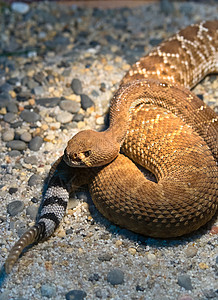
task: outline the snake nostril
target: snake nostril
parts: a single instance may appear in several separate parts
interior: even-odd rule
[[[78,155],[77,153],[70,153],[69,156],[70,160],[74,161],[75,162],[81,162],[81,160]]]

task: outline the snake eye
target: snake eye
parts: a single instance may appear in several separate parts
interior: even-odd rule
[[[86,151],[84,153],[85,157],[89,157],[91,153],[91,150]]]

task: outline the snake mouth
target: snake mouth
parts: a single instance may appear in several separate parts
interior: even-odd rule
[[[88,151],[82,152],[78,154],[76,153],[67,153],[67,152],[66,148],[64,152],[64,157],[63,157],[66,164],[72,167],[89,167],[90,165],[90,164],[87,160],[90,154],[90,151]]]

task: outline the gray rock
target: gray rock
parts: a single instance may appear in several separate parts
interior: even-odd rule
[[[88,279],[89,281],[94,282],[95,281],[99,281],[100,277],[97,273],[93,273],[95,274],[91,274]]]
[[[123,271],[117,268],[116,268],[112,270],[108,273],[107,277],[107,281],[113,285],[123,284],[124,282],[124,275]]]
[[[88,295],[82,290],[72,290],[65,295],[66,300],[81,300],[86,299],[84,298]]]
[[[103,254],[97,258],[101,261],[110,261],[111,260],[113,256],[111,254],[107,253]]]
[[[43,284],[41,287],[41,295],[44,297],[50,298],[54,297],[56,293],[56,289],[55,287],[48,284]]]
[[[29,156],[24,158],[24,162],[28,164],[35,165],[37,164],[38,160],[36,156],[34,154],[33,156]]]
[[[43,139],[39,136],[34,137],[31,141],[30,141],[28,146],[30,150],[34,151],[38,151],[42,145],[43,141]]]
[[[21,91],[17,96],[17,100],[20,101],[25,101],[29,100],[32,96],[30,92],[26,91],[21,92],[23,91]]]
[[[22,151],[26,149],[27,147],[26,143],[22,141],[18,140],[11,140],[13,141],[9,141],[7,144],[7,147],[12,149],[13,150],[17,150]]]
[[[8,204],[7,209],[7,211],[11,216],[15,216],[16,215],[23,210],[24,206],[24,203],[21,201],[18,200],[14,201]]]
[[[185,253],[188,258],[192,258],[193,257],[197,254],[198,250],[197,248],[193,246],[189,246],[185,251]]]
[[[17,225],[17,230],[16,230],[19,237],[19,238],[26,232],[27,228],[25,223],[21,222],[20,221],[18,227]]]
[[[25,142],[30,142],[32,138],[31,134],[29,132],[25,132],[21,134],[20,139]]]
[[[32,111],[27,110],[23,110],[20,115],[21,118],[25,121],[29,123],[33,123],[39,120],[40,118],[40,116],[36,113]]]
[[[9,187],[9,194],[11,194],[11,195],[17,192],[18,190],[19,189],[15,187],[11,187],[10,189]]]
[[[42,180],[40,176],[38,175],[34,174],[29,178],[28,183],[28,185],[31,186],[35,186],[41,184]]]
[[[71,87],[73,91],[76,95],[78,95],[82,94],[82,84],[80,80],[76,78],[74,79],[73,79],[71,83]]]
[[[37,87],[33,88],[33,90],[32,90],[35,95],[38,96],[42,96],[40,95],[44,94],[44,87],[42,86],[35,86]]]
[[[16,150],[11,150],[13,151],[8,152],[8,155],[11,157],[16,157],[21,155],[20,151]]]
[[[23,122],[20,120],[18,121],[17,121],[11,124],[10,127],[12,128],[16,128],[21,127]]]
[[[73,121],[77,122],[85,120],[84,119],[84,115],[82,113],[78,113],[73,117]]]
[[[102,291],[99,289],[95,291],[95,294],[97,298],[103,298]]]
[[[0,86],[0,93],[4,93],[4,92],[8,93],[8,92],[13,90],[13,86],[7,82],[6,82]]]
[[[10,129],[6,130],[5,132],[3,132],[2,136],[2,140],[5,142],[12,141],[14,138],[14,130]]]
[[[5,122],[9,123],[13,123],[17,118],[17,115],[13,113],[9,112],[5,114],[3,118]]]
[[[140,285],[137,285],[136,287],[136,291],[140,291],[143,292],[146,288]]]
[[[67,112],[63,112],[59,113],[56,117],[56,120],[61,123],[63,124],[71,122],[73,118],[73,115],[71,113]]]
[[[186,275],[179,275],[178,278],[178,283],[179,285],[187,290],[191,290],[193,289],[190,276]]]
[[[105,92],[106,90],[106,85],[103,81],[100,85],[100,90],[101,92]]]
[[[69,100],[64,100],[60,102],[60,108],[63,110],[67,111],[71,113],[77,113],[80,109],[81,106],[79,105],[81,104],[75,101]]]
[[[11,102],[11,97],[8,93],[4,92],[5,93],[1,93],[0,96],[0,108],[5,107]]]
[[[34,89],[37,85],[38,87],[38,83],[34,81],[31,77],[27,76],[25,76],[24,78],[23,76],[21,83],[22,81],[22,86],[25,86],[30,90]]]
[[[29,10],[29,5],[25,3],[21,2],[16,2],[12,3],[11,7],[13,11],[21,14],[26,14]]]
[[[32,205],[32,206],[27,207],[26,211],[26,215],[30,216],[31,219],[35,221],[38,213],[38,207],[36,207]]]
[[[216,258],[216,264],[218,264],[218,255]]]
[[[94,106],[94,102],[92,101],[90,97],[84,94],[82,94],[81,97],[81,107],[85,110],[90,107]]]
[[[9,103],[8,103],[7,107],[7,111],[11,113],[15,113],[15,115],[18,111],[18,108],[16,103],[15,102],[11,102]]]
[[[38,72],[40,73],[35,74],[33,78],[33,79],[41,85],[42,85],[42,84],[47,82],[45,79],[45,77],[43,73],[42,72]]]
[[[39,105],[46,107],[54,107],[58,105],[60,101],[60,98],[55,97],[53,98],[44,98],[36,99],[36,103]]]

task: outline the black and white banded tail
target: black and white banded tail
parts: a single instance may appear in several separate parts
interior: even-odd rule
[[[24,248],[31,244],[36,243],[52,235],[62,219],[64,217],[66,210],[69,197],[69,193],[67,189],[60,176],[53,176],[49,182],[49,184],[44,196],[41,206],[38,220],[35,225],[27,230],[15,244],[11,250],[6,260],[5,265],[5,270],[7,274],[10,272],[13,266],[18,259]]]

